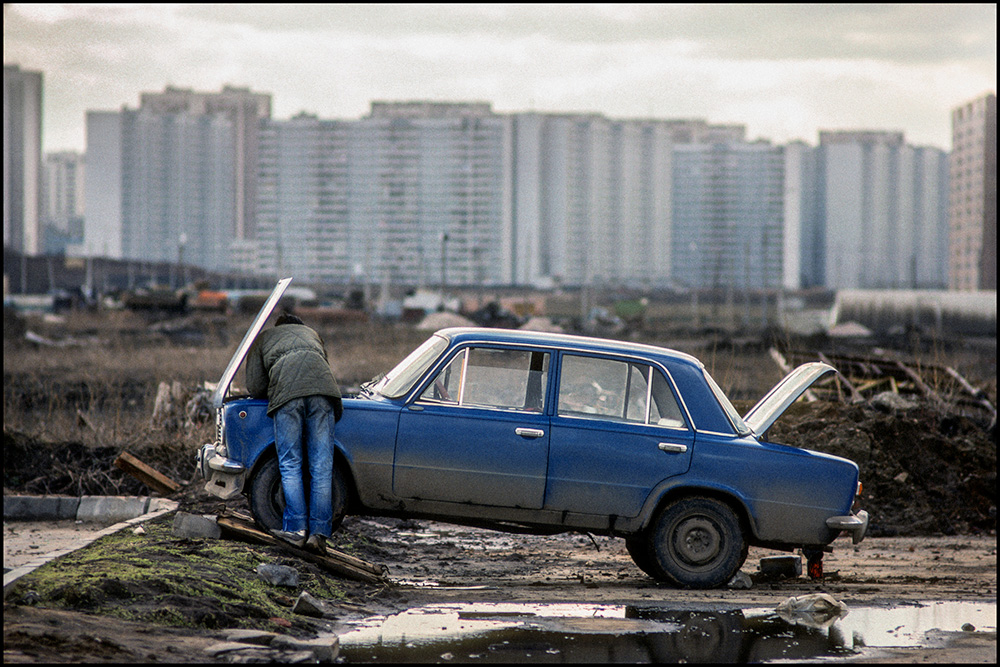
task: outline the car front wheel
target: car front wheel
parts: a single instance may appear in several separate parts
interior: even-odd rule
[[[247,486],[248,503],[256,523],[266,531],[282,528],[285,502],[277,458],[272,456],[261,464]],[[332,487],[332,499],[333,513],[332,530],[334,531],[340,526],[346,511],[347,490],[343,475],[339,467],[335,465],[333,470]]]
[[[730,507],[721,501],[706,497],[689,497],[677,501],[663,508],[654,522],[650,535],[650,548],[651,564],[655,576],[685,588],[711,588],[724,585],[734,576],[746,559],[747,549],[738,518]]]

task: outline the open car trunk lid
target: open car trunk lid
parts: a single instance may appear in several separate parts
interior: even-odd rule
[[[243,361],[257,335],[264,325],[292,279],[292,277],[281,279],[276,285],[256,316],[226,368],[213,394],[212,400],[213,406],[217,409],[221,407],[234,377],[240,365]]]
[[[768,392],[743,418],[748,427],[760,438],[789,406],[797,400],[814,382],[831,372],[837,372],[833,366],[822,362],[811,362],[799,366],[793,370]]]

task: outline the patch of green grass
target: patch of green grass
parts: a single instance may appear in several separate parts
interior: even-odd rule
[[[230,540],[194,539],[179,538],[172,535],[172,513],[144,525],[147,533],[137,536],[127,529],[102,538],[82,549],[51,562],[20,579],[8,598],[8,602],[24,600],[27,592],[41,605],[111,615],[129,620],[184,627],[257,627],[272,616],[294,621],[294,616],[289,608],[277,602],[277,598],[294,598],[302,589],[321,599],[344,599],[346,595],[338,581],[321,573],[314,567],[294,559],[287,559],[267,548]],[[255,567],[263,562],[289,564],[300,570],[299,589],[271,586],[258,577]]]

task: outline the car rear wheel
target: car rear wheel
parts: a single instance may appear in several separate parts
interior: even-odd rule
[[[733,577],[745,561],[747,548],[737,516],[729,506],[718,500],[706,497],[689,497],[677,501],[663,508],[652,526],[650,554],[655,577],[685,588],[711,588],[724,585]]]
[[[248,485],[247,494],[251,512],[257,524],[266,531],[282,528],[285,502],[277,458],[272,456],[261,464]],[[338,530],[345,514],[347,497],[347,488],[340,467],[335,464],[332,479],[332,500],[333,512],[332,531]]]

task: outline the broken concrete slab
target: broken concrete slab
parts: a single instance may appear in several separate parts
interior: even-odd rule
[[[333,662],[339,654],[339,638],[336,634],[309,640],[299,639],[285,635],[279,635],[270,644],[271,648],[286,651],[310,651],[318,662]]]
[[[214,517],[178,512],[175,516],[173,524],[172,532],[174,536],[198,539],[202,538],[217,539],[221,536],[221,530]]]

